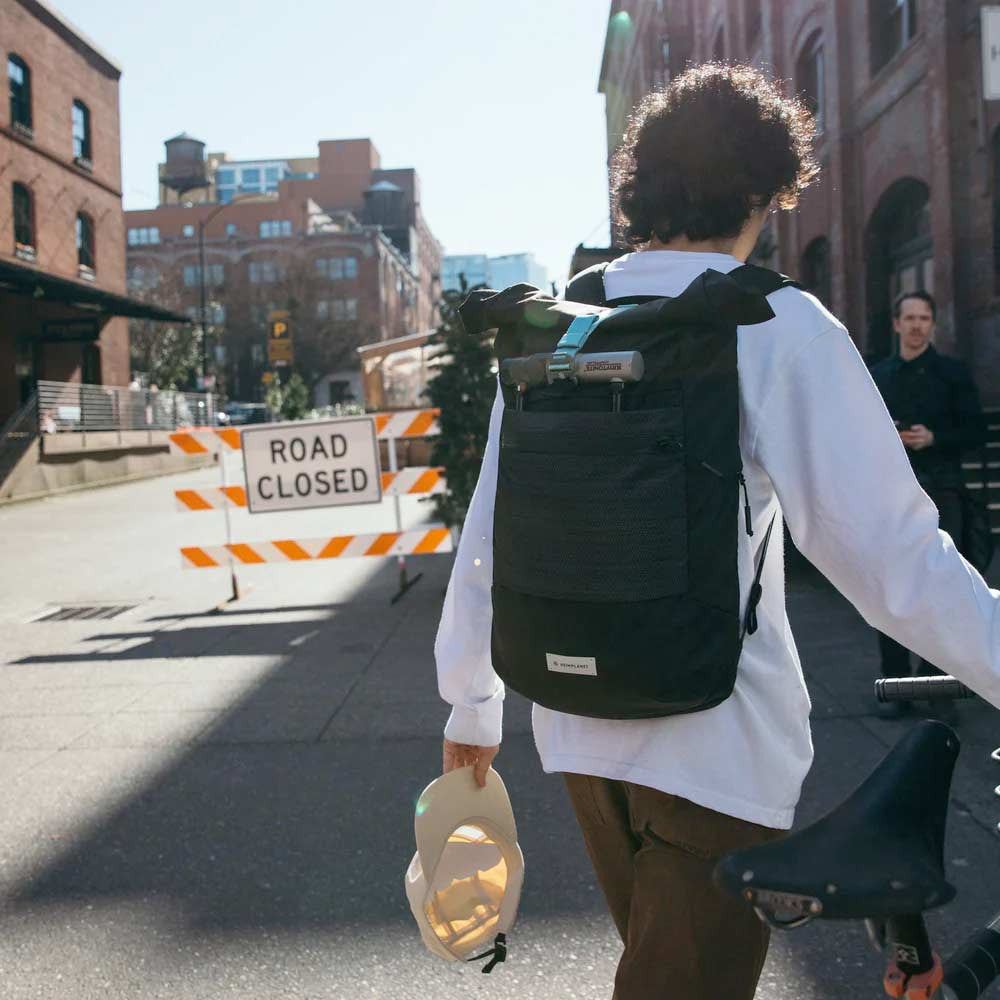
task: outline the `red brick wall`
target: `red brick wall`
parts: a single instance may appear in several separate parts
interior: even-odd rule
[[[745,48],[744,4],[738,0],[689,0],[666,6],[673,51],[676,39],[690,40],[690,50],[681,54],[696,62],[710,58],[717,28],[724,26],[727,59],[763,62],[779,77],[794,82],[797,57],[815,29],[822,31],[825,59],[825,131],[816,144],[823,171],[821,179],[804,197],[797,212],[780,214],[777,225],[781,268],[794,275],[800,272],[802,253],[814,237],[827,236],[831,246],[832,310],[844,320],[863,351],[868,346],[865,258],[865,232],[880,198],[898,181],[913,177],[929,185],[940,347],[969,359],[987,401],[1000,404],[1000,300],[993,256],[994,135],[1000,127],[1000,102],[982,103],[980,93],[979,3],[960,4],[937,0],[918,2],[918,31],[908,45],[874,76],[870,70],[868,4],[827,0],[772,0],[763,4],[765,16],[760,44],[750,53]],[[604,62],[613,72],[607,92],[641,95],[648,73],[634,56],[615,62],[608,49]],[[622,112],[608,99],[609,134]],[[660,31],[640,19],[639,31]],[[633,0],[622,0],[621,7],[634,8]],[[634,50],[648,48],[639,38]]]
[[[75,230],[77,212],[89,214],[94,222],[96,263],[95,285],[119,294],[125,291],[125,250],[121,191],[118,70],[60,27],[45,10],[27,0],[8,0],[0,4],[0,36],[4,58],[14,52],[26,62],[31,72],[33,139],[23,139],[10,129],[10,101],[0,100],[0,159],[6,167],[0,177],[0,257],[14,259],[14,247],[11,184],[17,180],[33,192],[37,268],[69,279],[79,278]],[[114,320],[106,326],[101,338],[104,378],[128,379],[128,339],[124,322]],[[73,164],[71,115],[73,99],[84,101],[90,112],[93,171],[86,171]]]

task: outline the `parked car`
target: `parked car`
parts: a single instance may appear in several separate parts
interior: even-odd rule
[[[258,424],[272,422],[273,418],[270,409],[263,403],[231,402],[225,406],[225,413],[228,424],[233,425]]]

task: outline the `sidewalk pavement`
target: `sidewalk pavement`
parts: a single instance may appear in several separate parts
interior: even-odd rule
[[[220,574],[178,571],[175,544],[211,540],[212,526],[174,515],[160,480],[0,510],[0,527],[18,559],[0,580],[0,951],[2,994],[12,1000],[85,1000],[376,997],[380,1000],[466,1000],[471,995],[532,1000],[608,998],[619,946],[593,880],[558,777],[541,774],[530,736],[530,706],[513,693],[508,698],[504,745],[497,764],[511,792],[527,861],[526,887],[508,963],[488,977],[425,954],[406,906],[401,879],[413,850],[412,809],[418,794],[440,767],[440,733],[447,713],[437,694],[431,649],[451,557],[422,556],[409,564],[426,575],[399,603],[389,603],[399,581],[392,561],[258,568],[250,596],[218,615],[212,609],[226,590]],[[789,576],[789,612],[813,699],[816,764],[806,784],[798,821],[811,821],[846,796],[909,724],[877,720],[871,690],[878,668],[876,639],[854,611],[815,571],[800,567]],[[930,918],[935,943],[944,953],[997,908],[997,767],[988,757],[1000,738],[996,711],[975,701],[960,706],[963,751],[956,771],[946,861],[960,899]],[[878,996],[882,963],[853,922],[775,935],[758,996],[764,1000],[826,1000],[832,980],[845,990]],[[138,607],[109,622],[36,623],[30,619],[50,603],[125,599],[138,595]],[[360,511],[310,514],[287,537],[356,528]],[[243,520],[235,528],[263,538],[274,522]],[[389,510],[370,509],[364,524],[384,524]],[[426,517],[426,506],[411,505],[404,513],[410,523]],[[195,474],[176,478],[169,486],[196,486]]]

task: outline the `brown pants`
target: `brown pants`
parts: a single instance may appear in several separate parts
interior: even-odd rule
[[[710,880],[716,860],[727,852],[780,837],[785,833],[712,811],[683,798],[631,783],[568,773],[564,777],[594,870],[625,948],[616,973],[614,1000],[752,1000],[768,948],[769,931],[746,903],[718,891]]]

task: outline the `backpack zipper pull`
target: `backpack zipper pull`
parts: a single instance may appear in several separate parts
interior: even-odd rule
[[[741,471],[738,475],[739,482],[742,488],[744,497],[744,508],[746,531],[748,535],[752,537],[754,533],[752,529],[751,513],[746,482]]]

